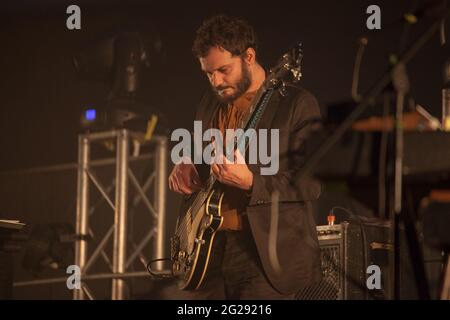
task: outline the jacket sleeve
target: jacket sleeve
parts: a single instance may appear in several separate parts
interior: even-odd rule
[[[280,169],[276,175],[261,175],[259,169],[254,171],[253,184],[252,190],[249,193],[249,206],[266,204],[271,202],[271,196],[273,191],[278,190],[280,197],[280,201],[308,201],[318,199],[321,191],[321,184],[315,179],[306,177],[299,181],[295,181],[297,175],[305,163],[306,157],[306,153],[305,142],[311,131],[313,124],[320,120],[320,109],[316,98],[311,94],[305,90],[301,90],[292,101],[289,125],[289,140],[288,150],[289,166],[283,170]]]

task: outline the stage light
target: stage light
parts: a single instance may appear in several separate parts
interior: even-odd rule
[[[88,121],[95,121],[96,119],[96,110],[94,109],[89,109],[85,111],[85,119]]]
[[[151,32],[145,32],[129,29],[108,36],[103,40],[75,55],[73,61],[76,69],[81,77],[90,80],[99,80],[110,85],[110,90],[105,100],[97,102],[95,109],[91,106],[82,110],[81,121],[81,128],[88,131],[101,131],[122,128],[126,128],[144,132],[149,119],[156,116],[160,119],[164,118],[157,110],[137,100],[137,94],[141,87],[141,76],[150,65],[150,61],[161,55],[161,43],[158,36]]]

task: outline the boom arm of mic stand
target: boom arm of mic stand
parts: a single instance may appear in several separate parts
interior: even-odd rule
[[[376,97],[380,95],[383,91],[393,80],[393,76],[392,72],[399,68],[403,68],[415,55],[431,38],[440,28],[443,19],[446,19],[450,12],[450,10],[447,9],[441,18],[432,24],[426,32],[414,43],[406,50],[392,70],[388,70],[375,84],[364,97],[361,102],[336,130],[332,136],[316,150],[306,163],[305,167],[296,176],[296,180],[297,184],[307,175],[311,173],[313,169],[319,162],[340,139],[343,135],[360,116]],[[401,118],[400,111],[403,111],[399,104],[403,105],[403,99],[404,95],[401,93],[397,102],[397,121]],[[416,274],[416,280],[420,287],[428,289],[426,278],[422,279]],[[395,213],[401,212],[401,201],[396,201]],[[421,273],[420,276],[423,276],[425,271],[422,264],[421,266],[414,268]],[[396,184],[396,196],[398,197],[401,191]],[[397,123],[396,133],[398,137],[401,130]],[[399,287],[395,285],[396,296],[399,297]],[[408,215],[405,224],[412,225]],[[426,298],[429,298],[428,292],[420,294]],[[397,151],[396,166],[397,168],[399,163]],[[394,238],[398,240],[398,232],[396,232]],[[396,174],[401,173],[396,167]],[[412,238],[411,232],[406,232],[410,234],[408,238]],[[397,184],[402,179],[396,179]],[[398,269],[393,273],[398,275]],[[401,150],[402,145],[396,147]],[[402,141],[398,138],[397,143]],[[398,268],[398,264],[396,264],[396,269]],[[398,253],[396,258],[398,259]],[[414,244],[417,245],[416,241]]]

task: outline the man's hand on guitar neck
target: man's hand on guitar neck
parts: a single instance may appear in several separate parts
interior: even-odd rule
[[[245,162],[245,160],[237,148],[235,154],[235,161],[233,162],[229,161],[226,157],[222,155],[218,156],[218,163],[213,163],[211,167],[212,168],[212,172],[219,182],[223,184],[238,188],[243,190],[250,191],[253,185],[253,174],[250,170]]]
[[[196,191],[200,190],[203,186],[200,180],[198,173],[193,164],[188,161],[182,162],[182,163],[175,165],[169,177],[169,187],[172,191],[183,194],[187,195],[191,194]]]

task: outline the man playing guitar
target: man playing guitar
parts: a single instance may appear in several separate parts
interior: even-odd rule
[[[274,175],[261,175],[258,164],[248,164],[237,149],[234,156],[238,163],[225,159],[212,163],[205,174],[200,167],[187,163],[176,164],[169,178],[169,186],[171,190],[188,196],[202,189],[205,184],[205,176],[212,174],[219,183],[223,185],[224,196],[219,209],[223,218],[211,249],[211,256],[206,274],[202,275],[202,284],[194,290],[187,290],[188,298],[199,299],[291,299],[300,288],[314,283],[320,279],[320,254],[313,216],[308,207],[320,195],[320,185],[313,180],[294,181],[305,160],[304,142],[307,137],[313,122],[320,118],[319,106],[314,96],[301,87],[292,85],[285,88],[286,94],[276,93],[271,97],[258,125],[258,129],[279,129],[279,171]],[[201,120],[206,127],[219,129],[224,135],[226,129],[235,129],[240,127],[244,118],[249,116],[250,106],[267,76],[266,70],[258,63],[256,36],[251,26],[243,20],[220,15],[206,20],[198,30],[193,46],[193,51],[210,83],[211,89],[203,98],[197,111],[196,120]],[[279,192],[279,218],[277,231],[276,248],[280,269],[275,268],[269,253],[269,233],[271,217],[271,200],[273,191]]]

